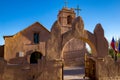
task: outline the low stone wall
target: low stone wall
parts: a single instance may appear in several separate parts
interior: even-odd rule
[[[36,64],[23,64],[19,65],[15,64],[10,65],[9,63],[9,65],[2,59],[0,59],[0,80],[63,80],[63,64],[61,60],[56,60],[48,61],[42,60],[38,62],[40,63]],[[95,80],[120,80],[120,63],[119,61],[115,62],[110,56],[108,56],[104,58],[99,60],[100,59],[96,59],[96,74],[95,74],[97,79]]]
[[[40,63],[36,64],[7,64],[4,60],[0,60],[0,80],[62,80],[62,61],[46,61],[44,60],[38,62]]]
[[[99,60],[98,59],[96,68],[97,70],[97,76],[98,80],[120,80],[120,62],[116,62],[110,57],[112,56],[106,56],[103,60]]]
[[[4,71],[2,78],[4,80],[33,80],[33,76],[31,75],[34,75],[34,71],[31,69],[32,68],[30,67],[34,65],[20,65],[13,64],[15,65],[11,64],[13,65],[10,64],[8,65],[6,65]],[[36,69],[35,65],[34,68]]]

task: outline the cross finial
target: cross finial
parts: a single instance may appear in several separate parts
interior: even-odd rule
[[[78,17],[81,10],[79,7],[79,5],[76,6],[78,7],[74,9],[77,11],[77,15]]]
[[[67,0],[64,0],[64,4],[65,4],[64,6],[66,9],[68,4]]]

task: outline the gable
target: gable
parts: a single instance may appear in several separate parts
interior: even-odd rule
[[[29,26],[23,30],[14,35],[14,36],[20,33],[24,34],[28,32],[39,32],[44,31],[44,32],[49,34],[50,32],[42,25],[38,22],[35,22],[35,23]]]
[[[29,26],[23,30],[19,32],[14,35],[10,36],[4,36],[4,38],[15,37],[21,37],[18,35],[22,35],[26,37],[27,38],[28,38],[34,34],[32,33],[38,32],[36,33],[40,33],[40,35],[44,36],[45,35],[47,39],[50,35],[50,32],[42,25],[38,22],[35,22],[35,23]],[[46,40],[46,39],[45,38],[45,40]]]

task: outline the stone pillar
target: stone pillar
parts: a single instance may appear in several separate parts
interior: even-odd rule
[[[56,70],[55,74],[56,73],[55,77],[56,75],[56,80],[63,80],[63,65],[62,60],[57,60],[56,62],[55,60],[54,68],[57,68],[54,70]],[[53,74],[53,76],[54,76],[54,75]],[[55,79],[54,78],[54,80],[55,80]]]
[[[96,47],[98,54],[97,52],[97,57],[102,58],[103,58],[108,55],[108,43],[105,37],[104,36],[104,31],[101,25],[102,24],[97,24],[94,30],[94,34],[96,38]]]

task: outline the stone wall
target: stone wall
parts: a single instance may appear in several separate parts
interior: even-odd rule
[[[98,80],[120,80],[120,61],[115,62],[113,58],[109,55],[107,56],[101,60],[97,60],[97,66],[96,67],[98,72],[97,76]]]
[[[38,64],[22,64],[24,65],[20,64],[21,65],[17,64],[7,64],[7,62],[2,59],[0,59],[0,80],[62,80],[62,64],[61,60],[55,61],[46,61],[45,59],[41,61],[40,59]]]
[[[4,80],[2,78],[6,64],[6,61],[2,58],[0,58],[0,80]]]

